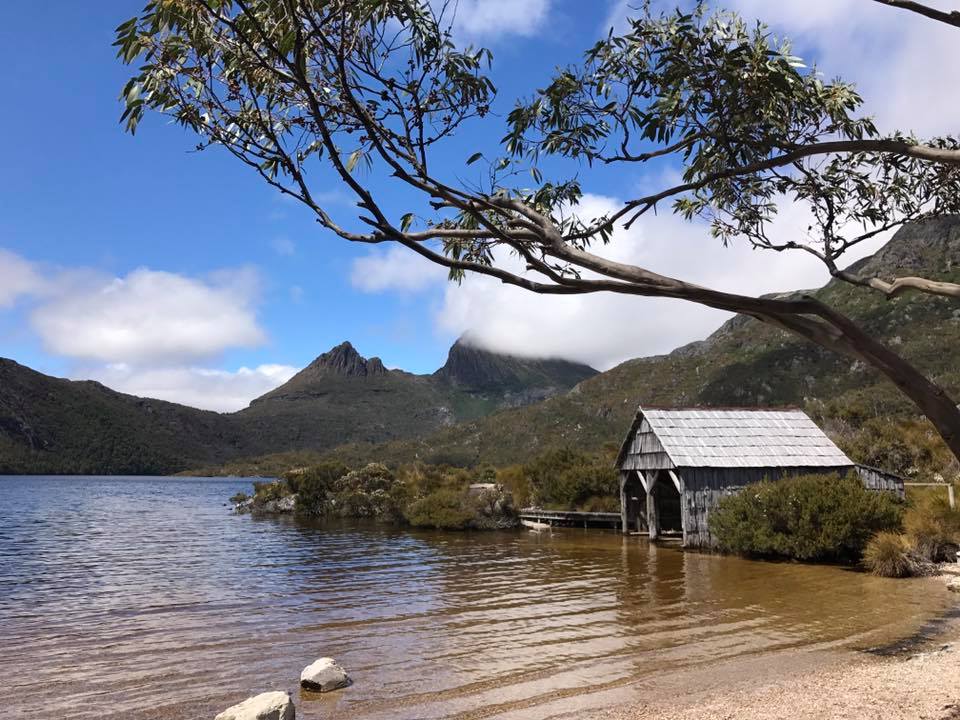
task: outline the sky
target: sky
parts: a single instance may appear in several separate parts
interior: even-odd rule
[[[602,370],[633,357],[662,353],[706,335],[727,315],[683,302],[613,296],[543,297],[476,276],[459,285],[447,283],[444,271],[398,248],[354,246],[321,230],[305,209],[283,198],[222,151],[191,152],[196,139],[159,119],[143,123],[135,138],[122,131],[117,97],[129,71],[114,58],[113,28],[139,11],[143,0],[0,2],[0,85],[4,99],[0,132],[0,355],[54,376],[98,380],[117,390],[222,411],[238,410],[334,345],[349,339],[364,356],[380,356],[387,366],[427,374],[442,364],[451,343],[464,332],[485,348],[522,355],[561,357],[586,362]],[[865,0],[730,0],[723,6],[766,21],[827,76],[855,81],[882,131],[911,130],[923,135],[957,131],[960,99],[951,89],[960,66],[955,49],[959,31]],[[494,153],[512,102],[544,84],[555,67],[572,63],[611,27],[623,27],[631,3],[620,0],[459,0],[457,38],[493,49],[493,78],[500,90],[494,116],[470,128],[469,142]],[[607,255],[710,286],[749,294],[821,286],[827,275],[815,260],[797,255],[762,253],[735,244],[725,249],[699,226],[663,212],[616,234]],[[579,213],[585,217],[600,215],[634,193],[670,182],[677,168],[635,168],[591,175]],[[353,209],[345,189],[324,178],[314,192],[342,214]],[[783,207],[777,228],[784,236],[799,232],[805,218],[799,208]],[[455,142],[440,170],[460,174],[469,149]]]

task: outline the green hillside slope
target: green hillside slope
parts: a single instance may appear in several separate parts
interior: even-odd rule
[[[458,342],[451,350],[447,364],[433,375],[418,375],[385,368],[378,358],[365,359],[347,342],[322,355],[284,385],[255,400],[247,409],[231,414],[220,414],[119,393],[94,382],[79,382],[49,377],[9,360],[0,360],[0,473],[70,473],[147,474],[177,472],[192,467],[220,465],[232,459],[286,451],[323,452],[347,442],[379,442],[424,435],[465,420],[477,419],[498,409],[533,402],[564,391],[597,372],[591,368],[566,361],[532,360],[498,355]]]
[[[354,445],[338,449],[338,455],[350,461],[375,457],[390,461],[424,460],[462,464],[488,462],[500,465],[523,461],[544,450],[568,446],[592,450],[621,441],[638,404],[728,406],[797,405],[805,407],[841,439],[873,417],[915,417],[913,406],[886,380],[861,363],[833,354],[750,318],[737,315],[707,339],[681,348],[667,355],[629,361],[581,383],[568,393],[528,407],[498,413],[477,421],[447,428],[422,439],[373,447]],[[887,301],[879,294],[834,281],[814,294],[856,319],[877,336],[889,342],[952,393],[960,397],[960,303],[953,299],[914,294]],[[858,264],[861,272],[883,276],[913,274],[960,282],[960,218],[949,218],[904,228],[876,255]]]

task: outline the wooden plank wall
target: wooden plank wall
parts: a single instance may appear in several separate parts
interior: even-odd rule
[[[671,469],[675,467],[647,420],[643,417],[636,431],[630,439],[628,449],[621,467],[622,470],[650,470]]]
[[[873,490],[895,492],[902,500],[905,496],[904,481],[900,477],[869,466],[861,465],[857,465],[856,469],[865,486],[869,489]]]

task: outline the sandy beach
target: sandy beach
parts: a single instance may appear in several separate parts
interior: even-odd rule
[[[735,670],[716,668],[722,676],[708,686],[693,684],[697,691],[686,693],[678,686],[674,695],[651,694],[651,702],[624,706],[596,715],[597,720],[779,720],[786,718],[818,720],[960,720],[960,618],[953,613],[922,641],[910,642],[900,649],[892,648],[888,655],[859,652],[830,654],[795,659],[789,671],[778,664],[780,672],[771,671],[760,663],[754,668],[742,665]],[[941,578],[946,582],[960,575],[960,567],[951,569]]]

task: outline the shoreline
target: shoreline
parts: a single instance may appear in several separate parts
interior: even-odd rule
[[[793,720],[960,720],[960,594],[955,603],[942,614],[925,622],[914,634],[886,646],[860,650],[793,652],[782,665],[767,658],[714,666],[694,672],[705,677],[678,677],[666,683],[675,691],[671,694],[655,680],[649,686],[651,700],[623,702],[590,715],[591,720],[781,720],[787,716]],[[938,579],[946,584],[960,576],[960,565],[948,565]]]

